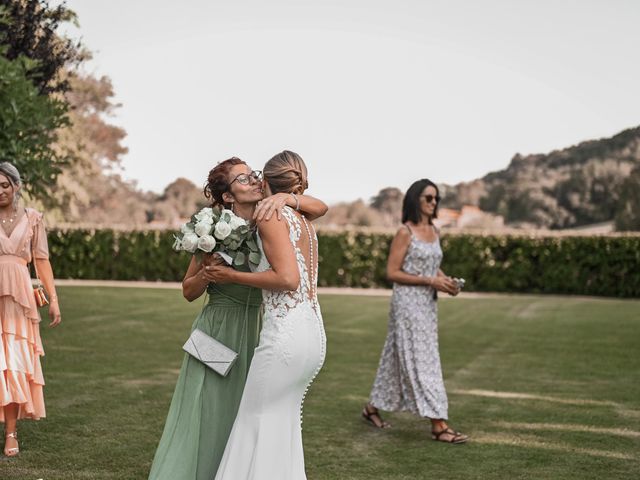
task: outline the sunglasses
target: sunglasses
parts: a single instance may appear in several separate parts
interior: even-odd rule
[[[436,203],[439,203],[441,199],[442,198],[438,195],[434,195],[428,194],[422,196],[425,200],[427,203],[431,203],[435,200]]]
[[[252,179],[257,182],[260,182],[262,179],[262,171],[253,171],[249,174],[243,173],[237,176],[229,183],[229,187],[236,181],[242,185],[249,185]]]

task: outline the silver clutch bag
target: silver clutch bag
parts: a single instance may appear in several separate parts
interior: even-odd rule
[[[185,351],[222,376],[226,376],[237,358],[238,354],[220,342],[198,329],[194,329],[189,338],[183,346],[183,350]]]

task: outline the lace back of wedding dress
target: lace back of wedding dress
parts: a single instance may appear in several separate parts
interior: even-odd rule
[[[318,248],[315,232],[306,219],[287,207],[282,214],[289,227],[289,236],[300,272],[300,284],[295,291],[275,291],[263,290],[264,306],[263,325],[247,378],[240,407],[215,480],[305,480],[302,435],[302,413],[304,400],[310,385],[322,367],[326,351],[326,338],[316,293]],[[257,270],[263,271],[271,268],[264,255]]]
[[[283,216],[289,227],[289,237],[295,252],[300,278],[300,283],[298,289],[294,291],[263,291],[265,307],[275,313],[277,317],[282,317],[302,303],[309,302],[317,311],[317,295],[318,253],[317,236],[315,230],[302,215],[297,215],[290,207],[284,207]],[[257,271],[269,270],[270,266],[264,254]],[[308,252],[307,256],[302,252]]]

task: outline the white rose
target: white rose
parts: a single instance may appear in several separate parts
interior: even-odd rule
[[[230,215],[231,217],[235,216],[235,215],[232,210],[227,209],[223,209],[221,212],[221,218],[225,213]]]
[[[196,224],[205,224],[211,226],[213,225],[214,221],[215,220],[211,217],[203,217],[202,219],[197,221]]]
[[[198,243],[198,236],[194,233],[188,233],[183,236],[182,241],[182,248],[188,252],[193,253],[196,251]]]
[[[219,221],[216,225],[215,227],[214,234],[217,239],[222,240],[226,239],[228,237],[232,230],[229,224],[223,221]]]
[[[195,233],[200,237],[208,235],[212,232],[211,231],[212,224],[203,221],[199,221],[195,226]]]
[[[209,222],[207,223],[213,223],[213,211],[211,208],[207,207],[208,208],[204,208],[199,212],[195,215],[195,218],[199,221],[197,222],[201,222],[204,220]]]
[[[214,249],[216,245],[216,241],[214,237],[210,235],[204,235],[199,238],[197,245],[198,248],[206,252],[210,252]]]
[[[192,233],[194,232],[193,227],[186,223],[182,225],[181,229],[181,233],[183,234]]]
[[[229,224],[232,230],[234,230],[242,226],[246,226],[246,221],[240,217],[233,215],[235,216],[232,216],[230,221]]]

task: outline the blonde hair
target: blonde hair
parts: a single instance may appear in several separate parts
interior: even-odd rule
[[[302,158],[295,152],[285,150],[270,159],[265,165],[263,171],[264,177],[268,184],[272,193],[277,193],[282,192],[287,193],[302,194],[308,187],[307,172],[307,168]]]

